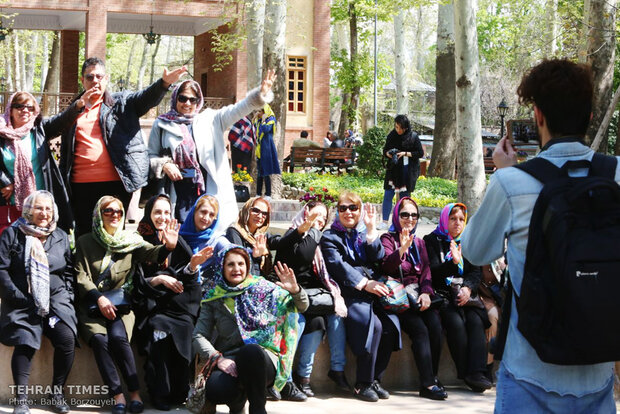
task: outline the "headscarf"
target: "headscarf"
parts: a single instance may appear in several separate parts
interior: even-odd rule
[[[256,244],[256,240],[255,236],[259,234],[265,234],[269,227],[271,211],[271,206],[268,200],[261,197],[252,197],[247,201],[239,212],[238,219],[234,226],[240,234],[242,238],[248,242],[253,248]],[[248,226],[251,210],[256,200],[260,200],[259,199],[268,205],[268,213],[262,226],[256,229],[255,233],[251,233]],[[260,267],[265,274],[269,273],[272,268],[271,255],[262,256]]]
[[[273,126],[272,132],[274,136],[276,135],[277,121],[274,113],[272,109],[269,104],[265,104],[263,110],[266,116],[264,121],[260,118],[258,118],[255,124],[256,128],[256,132],[258,135],[257,140],[256,151],[256,155],[260,160],[260,149],[263,137],[264,137],[265,133],[260,130],[260,125],[267,125],[272,124]]]
[[[196,207],[200,200],[210,195],[204,195],[198,198],[188,213],[187,218],[180,227],[179,233],[190,246],[195,254],[196,253],[207,245],[211,240],[214,235],[214,231],[219,219],[219,205],[218,208],[218,212],[213,222],[206,230],[199,231],[195,228],[194,217]]]
[[[323,284],[329,291],[334,299],[335,313],[344,319],[347,315],[347,307],[341,295],[341,291],[339,286],[331,277],[328,272],[320,247],[316,247],[312,264],[316,274]],[[291,229],[296,229],[304,223],[308,213],[308,209],[304,207],[293,219]]]
[[[287,291],[259,276],[248,274],[245,280],[238,285],[233,287],[227,284],[223,274],[223,267],[224,259],[228,251],[234,248],[244,248],[236,245],[230,245],[220,251],[217,258],[215,277],[207,282],[203,302],[208,302],[225,298],[234,298],[234,313],[241,336],[245,344],[257,344],[278,356],[274,385],[276,389],[281,390],[285,384],[290,374],[297,345],[299,326],[298,322],[299,316],[291,294]]]
[[[448,242],[454,240],[458,246],[460,243],[461,232],[456,238],[452,238],[448,231],[449,219],[451,213],[454,207],[458,206],[463,209],[465,218],[465,225],[467,222],[467,207],[461,203],[449,203],[441,211],[439,223],[433,232],[440,240]],[[462,257],[458,264],[459,274],[462,275],[464,270],[464,262]],[[451,251],[449,251],[444,258],[444,262],[451,261],[452,257]]]
[[[399,215],[403,202],[407,200],[412,202],[419,214],[419,208],[416,202],[411,197],[402,197],[396,204],[393,210],[392,219],[392,223],[388,231],[391,233],[395,240],[399,240],[402,229]],[[415,240],[415,234],[419,221],[417,221],[414,227],[409,233],[414,235],[414,240],[408,250],[407,256],[411,261],[417,271],[419,271],[420,255]]]
[[[25,267],[27,276],[29,291],[33,298],[37,309],[37,314],[43,317],[49,313],[50,295],[50,286],[49,263],[48,258],[41,239],[49,236],[56,228],[56,224],[58,220],[58,209],[54,201],[53,195],[47,191],[41,190],[30,194],[24,201],[22,215],[13,225],[17,227],[26,236],[25,251]],[[34,209],[35,201],[40,197],[44,197],[52,200],[53,212],[53,218],[50,222],[47,227],[38,227],[33,223]]]
[[[198,187],[198,191],[202,194],[205,190],[205,186],[203,174],[197,159],[196,146],[188,125],[192,124],[194,116],[199,112],[203,105],[204,101],[201,89],[199,84],[193,80],[187,80],[177,85],[171,96],[171,109],[157,118],[168,122],[176,123],[180,128],[183,138],[182,142],[177,146],[172,154],[173,162],[181,169],[195,169],[195,174],[192,180]],[[195,86],[198,91],[198,100],[194,113],[187,115],[183,115],[176,110],[178,97],[181,90],[184,90],[187,84]]]
[[[40,113],[40,108],[36,100],[33,95],[27,92],[20,93],[27,95],[33,103],[35,110],[33,115],[27,123],[16,129],[13,128],[10,114],[15,95],[20,92],[16,92],[10,96],[6,106],[5,112],[0,119],[0,137],[9,140],[9,147],[15,155],[14,170],[13,174],[15,197],[15,204],[18,209],[22,209],[23,204],[26,197],[36,190],[36,182],[31,161],[22,150],[19,143],[24,136],[30,133],[36,120]]]
[[[165,194],[159,194],[150,198],[145,205],[143,218],[140,221],[137,230],[144,240],[154,245],[162,244],[161,236],[151,218],[151,215],[155,202],[160,199],[165,200],[170,204],[170,197]]]
[[[345,251],[350,259],[354,261],[359,258],[364,262],[366,258],[366,255],[363,246],[364,241],[362,235],[366,231],[366,227],[364,223],[365,212],[363,203],[360,204],[360,214],[358,222],[355,228],[351,229],[346,228],[341,222],[338,210],[336,210],[336,216],[334,221],[332,224],[331,229],[338,232],[344,233],[345,237]]]

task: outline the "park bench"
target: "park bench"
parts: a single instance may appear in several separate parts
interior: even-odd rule
[[[484,168],[485,174],[492,174],[495,170],[495,165],[493,161],[493,158],[491,157],[484,156],[483,158],[484,164]]]
[[[335,167],[339,169],[351,167],[354,163],[356,155],[355,149],[351,148],[324,148],[302,147],[292,147],[290,155],[284,161],[284,169],[294,173],[294,168],[299,168],[314,167],[324,169],[327,167]]]

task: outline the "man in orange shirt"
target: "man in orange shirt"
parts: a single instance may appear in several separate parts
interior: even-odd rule
[[[80,79],[85,90],[94,89],[83,112],[78,118],[75,125],[62,135],[60,168],[68,189],[75,219],[77,236],[90,232],[92,224],[92,211],[98,199],[104,195],[114,195],[122,201],[126,211],[131,198],[132,193],[147,184],[149,168],[148,152],[141,133],[139,118],[160,102],[172,84],[178,81],[187,70],[185,66],[169,72],[166,68],[162,77],[147,88],[137,92],[124,91],[112,94],[106,90],[109,81],[104,62],[96,57],[92,57],[83,62]]]

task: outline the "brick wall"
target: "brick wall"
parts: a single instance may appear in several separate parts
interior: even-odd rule
[[[106,47],[107,19],[107,15],[106,0],[90,0],[90,6],[86,14],[86,25],[85,36],[86,40],[85,51],[85,57],[87,58],[96,56],[105,61]]]
[[[208,32],[195,37],[194,44],[194,77],[201,85],[204,96],[217,97],[238,97],[238,90],[244,91],[240,97],[245,96],[245,87],[240,88],[237,76],[238,62],[237,56],[238,52],[233,56],[233,61],[221,71],[213,71],[213,64],[216,62],[215,55],[211,50],[211,45],[212,35]],[[225,32],[229,30],[226,26],[219,26],[218,31]]]
[[[79,31],[69,30],[64,30],[60,32],[61,40],[61,47],[60,66],[62,69],[60,73],[60,92],[69,93],[77,93],[78,89],[79,69],[82,62],[78,62],[79,56]]]
[[[330,59],[330,2],[322,0],[314,0],[313,54],[313,118],[312,122],[313,130],[313,140],[321,143],[329,127],[329,89],[330,77],[329,73]]]

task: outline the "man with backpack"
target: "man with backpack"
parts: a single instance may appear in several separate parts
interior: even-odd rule
[[[492,156],[498,169],[491,179],[481,206],[471,220],[461,238],[462,253],[472,264],[487,264],[503,255],[506,248],[510,284],[506,309],[501,324],[507,329],[497,384],[496,413],[552,412],[557,413],[616,413],[613,391],[613,361],[620,358],[620,301],[617,296],[620,273],[620,255],[615,250],[620,244],[620,169],[616,158],[595,154],[583,141],[591,116],[592,90],[592,74],[589,67],[564,60],[545,60],[525,74],[517,91],[520,103],[532,106],[541,141],[541,152],[532,160],[517,166],[516,152],[506,137],[501,139]]]

